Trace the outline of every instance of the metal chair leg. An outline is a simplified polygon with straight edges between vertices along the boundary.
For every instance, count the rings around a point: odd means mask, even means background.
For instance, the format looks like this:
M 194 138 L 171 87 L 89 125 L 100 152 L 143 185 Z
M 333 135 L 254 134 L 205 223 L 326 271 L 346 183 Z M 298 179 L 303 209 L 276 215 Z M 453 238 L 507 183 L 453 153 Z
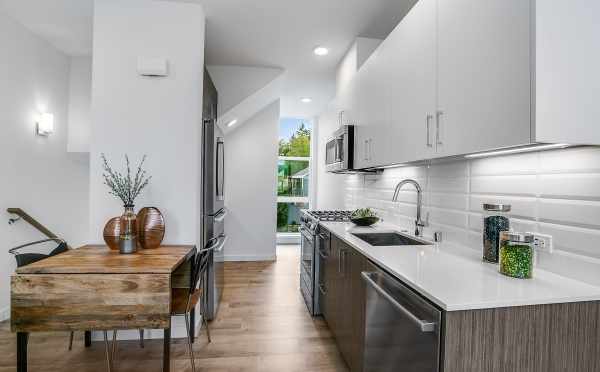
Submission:
M 112 342 L 112 346 L 111 363 L 113 367 L 116 359 L 117 351 L 117 335 L 118 331 L 114 329 L 113 334 Z
M 144 348 L 144 329 L 139 329 L 139 333 L 140 339 L 139 338 L 140 347 L 143 348 Z
M 110 350 L 108 339 L 107 331 L 103 331 L 104 340 L 105 346 L 105 350 L 107 365 L 107 370 L 108 372 L 112 372 L 112 363 L 111 359 Z
M 72 330 L 70 333 L 69 341 L 69 345 L 68 350 L 71 351 L 72 349 L 74 336 L 74 332 Z
M 190 356 L 190 359 L 192 367 L 192 372 L 195 372 L 195 360 L 193 350 L 192 342 L 190 332 L 189 314 L 187 312 L 184 314 L 187 333 L 188 348 Z
M 202 312 L 201 316 L 202 318 L 202 322 L 205 326 L 208 340 L 209 343 L 211 343 L 211 339 L 209 327 L 208 322 L 206 316 L 206 305 L 203 301 L 201 307 L 202 308 Z

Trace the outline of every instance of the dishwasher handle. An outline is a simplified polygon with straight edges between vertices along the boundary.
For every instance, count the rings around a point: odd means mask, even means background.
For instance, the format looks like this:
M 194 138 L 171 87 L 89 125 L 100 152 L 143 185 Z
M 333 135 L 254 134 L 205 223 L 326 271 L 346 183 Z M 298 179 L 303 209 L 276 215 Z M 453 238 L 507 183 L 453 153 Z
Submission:
M 436 331 L 436 323 L 420 319 L 394 299 L 393 297 L 377 284 L 370 276 L 378 273 L 370 272 L 361 272 L 362 277 L 365 282 L 371 286 L 382 296 L 394 307 L 398 310 L 404 314 L 414 323 L 419 327 L 422 332 L 426 333 L 430 333 Z

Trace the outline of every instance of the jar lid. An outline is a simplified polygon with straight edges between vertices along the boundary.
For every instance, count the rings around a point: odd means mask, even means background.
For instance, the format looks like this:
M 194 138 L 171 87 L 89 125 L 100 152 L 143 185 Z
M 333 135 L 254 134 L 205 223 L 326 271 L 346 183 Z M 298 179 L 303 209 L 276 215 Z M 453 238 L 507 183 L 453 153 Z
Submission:
M 486 211 L 490 211 L 507 212 L 511 211 L 511 205 L 509 204 L 492 204 L 484 203 L 482 208 Z
M 511 231 L 504 231 L 500 232 L 500 240 L 506 240 L 511 242 L 526 243 L 531 243 L 533 242 L 535 238 L 533 234 L 515 232 Z

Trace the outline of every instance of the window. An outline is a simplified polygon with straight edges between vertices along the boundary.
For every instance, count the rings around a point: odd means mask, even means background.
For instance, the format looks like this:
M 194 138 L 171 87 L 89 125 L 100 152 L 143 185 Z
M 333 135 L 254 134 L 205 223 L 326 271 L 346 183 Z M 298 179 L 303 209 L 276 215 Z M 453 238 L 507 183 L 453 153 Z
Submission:
M 279 157 L 277 173 L 277 233 L 297 233 L 300 225 L 300 209 L 309 209 L 310 201 L 311 141 L 312 124 L 308 120 L 291 118 L 284 118 L 280 120 L 279 139 Z

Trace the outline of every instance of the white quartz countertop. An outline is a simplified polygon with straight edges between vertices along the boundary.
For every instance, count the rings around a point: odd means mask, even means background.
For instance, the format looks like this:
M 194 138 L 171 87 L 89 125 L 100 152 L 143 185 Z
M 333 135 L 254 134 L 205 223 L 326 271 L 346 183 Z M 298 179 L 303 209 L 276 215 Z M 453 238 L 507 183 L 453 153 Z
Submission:
M 588 284 L 536 268 L 532 279 L 518 279 L 505 276 L 499 273 L 496 265 L 482 262 L 479 253 L 473 250 L 446 243 L 438 243 L 431 245 L 405 246 L 372 246 L 351 234 L 353 233 L 402 231 L 392 225 L 381 223 L 371 227 L 357 227 L 351 223 L 329 222 L 320 222 L 322 226 L 359 251 L 372 261 L 443 309 L 448 311 L 573 302 L 600 300 L 600 287 Z

